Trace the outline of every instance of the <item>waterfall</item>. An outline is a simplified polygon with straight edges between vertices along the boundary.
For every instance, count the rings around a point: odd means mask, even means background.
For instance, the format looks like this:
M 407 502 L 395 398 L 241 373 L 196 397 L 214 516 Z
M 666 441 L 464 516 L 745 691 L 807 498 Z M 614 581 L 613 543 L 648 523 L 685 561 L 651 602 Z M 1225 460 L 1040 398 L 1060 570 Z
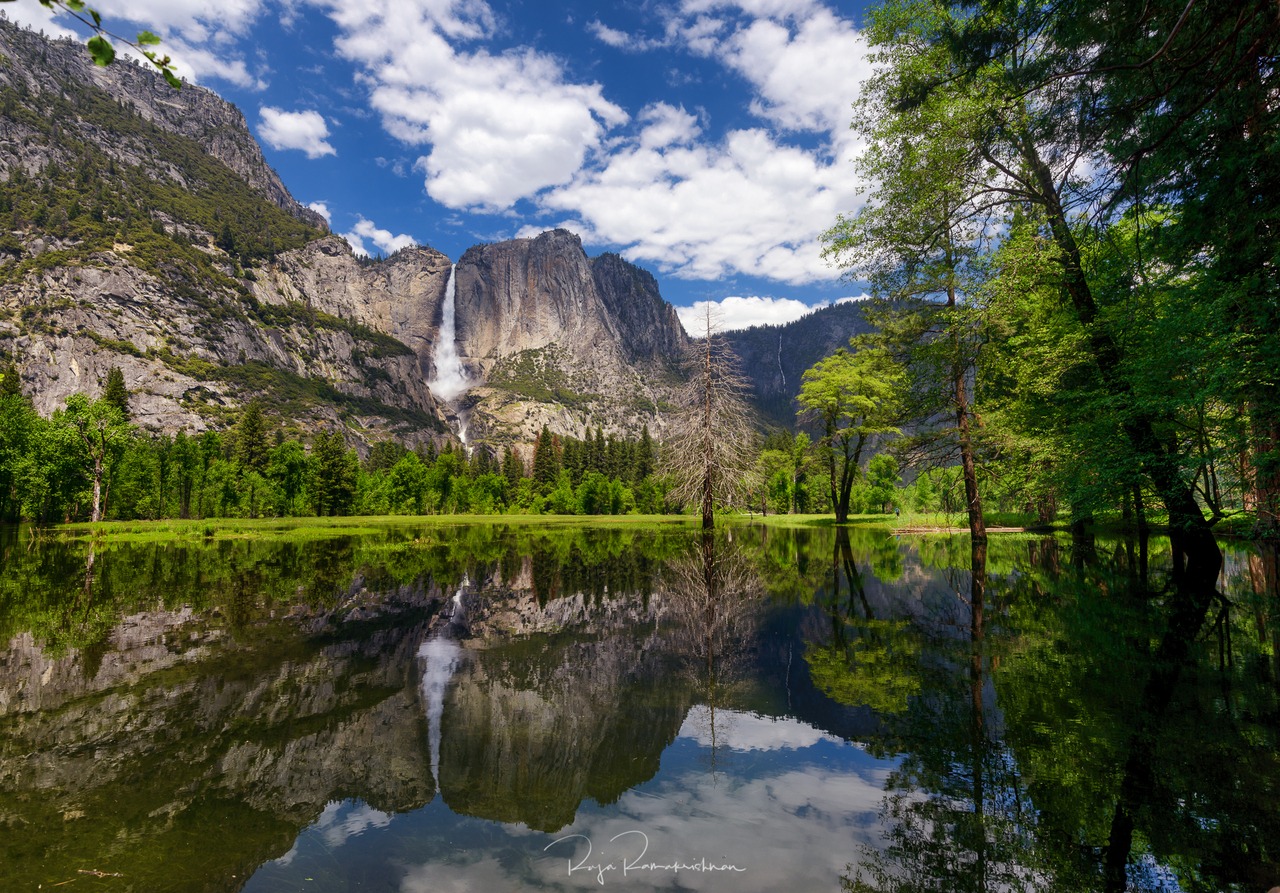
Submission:
M 456 338 L 456 265 L 452 265 L 446 287 L 438 342 L 434 356 L 435 379 L 427 384 L 437 398 L 450 403 L 469 387 L 467 375 L 457 351 Z
M 463 624 L 462 594 L 469 582 L 464 576 L 461 586 L 450 601 L 448 626 L 421 644 L 418 653 L 424 665 L 421 687 L 427 716 L 430 763 L 433 780 L 439 792 L 439 770 L 444 702 L 449 682 L 459 667 L 463 656 L 463 649 L 452 636 L 455 632 L 455 627 Z

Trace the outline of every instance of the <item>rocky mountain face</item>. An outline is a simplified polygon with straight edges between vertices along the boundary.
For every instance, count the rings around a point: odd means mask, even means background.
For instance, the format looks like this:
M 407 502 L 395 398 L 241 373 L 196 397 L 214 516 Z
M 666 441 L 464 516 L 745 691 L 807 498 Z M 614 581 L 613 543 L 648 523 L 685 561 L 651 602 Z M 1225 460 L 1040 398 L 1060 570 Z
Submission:
M 298 203 L 266 162 L 259 146 L 250 136 L 241 111 L 209 91 L 189 86 L 175 91 L 151 69 L 123 59 L 108 67 L 95 66 L 81 43 L 63 40 L 54 41 L 5 21 L 0 22 L 0 88 L 36 97 L 63 94 L 68 83 L 92 86 L 159 129 L 190 139 L 276 206 L 320 229 L 327 228 L 322 216 Z M 12 116 L 12 108 L 0 119 L 0 172 L 6 177 L 18 165 L 31 174 L 67 158 L 66 145 L 40 138 L 42 133 Z M 97 139 L 98 147 L 124 165 L 147 164 L 181 176 L 182 171 L 143 139 L 121 140 L 88 122 L 82 122 L 84 136 Z
M 476 382 L 467 402 L 479 436 L 500 439 L 503 432 L 515 432 L 518 440 L 531 441 L 544 424 L 579 438 L 601 423 L 607 430 L 637 434 L 644 423 L 659 432 L 664 424 L 658 408 L 670 398 L 686 338 L 672 307 L 660 298 L 654 278 L 611 254 L 589 259 L 576 235 L 557 229 L 537 237 L 470 248 L 458 262 L 456 276 L 457 340 L 460 357 Z
M 260 395 L 286 425 L 308 428 L 343 426 L 355 441 L 444 439 L 465 426 L 489 442 L 530 442 L 544 424 L 579 437 L 594 428 L 637 434 L 643 424 L 661 429 L 660 413 L 686 336 L 651 276 L 612 255 L 589 259 L 576 236 L 563 232 L 473 248 L 458 261 L 456 273 L 456 345 L 471 390 L 446 404 L 432 395 L 451 260 L 429 248 L 412 248 L 375 263 L 359 258 L 310 211 L 297 204 L 265 161 L 238 110 L 199 86 L 174 91 L 150 71 L 124 62 L 97 69 L 77 42 L 53 41 L 0 20 L 0 351 L 13 357 L 36 408 L 49 414 L 74 392 L 96 394 L 110 366 L 122 368 L 137 422 L 153 430 L 201 430 L 229 425 L 243 402 Z
M 787 427 L 794 425 L 796 408 L 794 398 L 799 391 L 804 371 L 839 348 L 848 347 L 850 338 L 872 331 L 861 304 L 853 301 L 821 308 L 794 322 L 777 326 L 757 326 L 746 330 L 727 332 L 724 337 L 741 362 L 742 371 L 754 387 L 756 404 L 765 423 Z
M 588 258 L 578 237 L 566 231 L 473 247 L 454 263 L 438 251 L 418 246 L 377 261 L 357 257 L 316 215 L 295 201 L 268 165 L 236 107 L 192 84 L 174 91 L 150 70 L 125 62 L 96 68 L 80 43 L 49 40 L 0 20 L 0 359 L 11 355 L 37 408 L 47 415 L 77 391 L 96 396 L 110 366 L 122 368 L 137 423 L 156 431 L 197 431 L 231 425 L 244 402 L 260 396 L 286 428 L 341 428 L 356 445 L 391 436 L 409 444 L 466 434 L 494 445 L 532 442 L 542 427 L 580 437 L 599 427 L 612 434 L 637 435 L 644 424 L 661 439 L 688 339 L 653 276 L 612 254 Z M 787 425 L 801 372 L 863 325 L 855 307 L 823 310 L 797 324 L 729 335 L 756 386 L 765 419 Z M 468 388 L 444 400 L 431 392 L 443 343 L 446 291 L 453 276 L 454 344 Z

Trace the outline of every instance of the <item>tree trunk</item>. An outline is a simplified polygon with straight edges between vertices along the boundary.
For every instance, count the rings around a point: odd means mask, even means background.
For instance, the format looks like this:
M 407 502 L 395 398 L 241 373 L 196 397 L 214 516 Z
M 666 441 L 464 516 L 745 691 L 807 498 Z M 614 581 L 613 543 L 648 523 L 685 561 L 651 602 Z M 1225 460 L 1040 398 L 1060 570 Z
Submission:
M 947 286 L 948 307 L 953 313 L 950 329 L 952 337 L 954 401 L 960 445 L 961 461 L 966 497 L 966 507 L 971 538 L 975 549 L 981 542 L 982 552 L 982 566 L 985 575 L 985 554 L 987 534 L 976 474 L 976 464 L 971 435 L 969 402 L 967 392 L 966 372 L 967 368 L 960 354 L 960 338 L 956 328 L 958 323 L 954 316 L 957 300 L 954 278 L 954 262 L 948 233 L 947 261 L 949 274 Z M 974 568 L 979 567 L 976 551 L 974 557 Z
M 99 453 L 94 455 L 93 486 L 92 522 L 96 523 L 101 520 L 101 507 L 103 467 L 103 456 Z
M 1096 324 L 1098 309 L 1082 265 L 1080 250 L 1065 214 L 1052 173 L 1029 138 L 1023 138 L 1019 144 L 1023 158 L 1031 172 L 1038 190 L 1037 198 L 1046 211 L 1052 235 L 1062 254 L 1063 285 L 1086 335 L 1091 354 L 1109 393 L 1127 402 L 1132 398 L 1132 388 L 1122 375 L 1120 347 L 1103 326 Z M 1137 412 L 1123 423 L 1123 429 L 1145 472 L 1152 481 L 1168 512 L 1170 527 L 1182 530 L 1197 530 L 1208 534 L 1211 528 L 1195 499 L 1193 491 L 1179 473 L 1177 447 L 1165 444 L 1156 433 L 1154 420 L 1147 412 Z

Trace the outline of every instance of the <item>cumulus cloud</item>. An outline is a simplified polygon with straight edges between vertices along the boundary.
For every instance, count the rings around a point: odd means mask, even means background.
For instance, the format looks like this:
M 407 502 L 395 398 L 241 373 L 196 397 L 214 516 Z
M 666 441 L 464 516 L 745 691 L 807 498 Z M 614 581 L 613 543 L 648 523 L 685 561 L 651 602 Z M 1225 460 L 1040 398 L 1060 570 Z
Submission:
M 336 155 L 336 150 L 327 140 L 329 133 L 328 124 L 319 112 L 312 110 L 290 112 L 269 106 L 262 106 L 260 110 L 261 120 L 259 135 L 275 149 L 295 149 L 303 151 L 309 158 L 313 159 L 329 155 Z
M 861 185 L 850 162 L 860 149 L 848 128 L 851 102 L 870 70 L 865 42 L 851 23 L 809 0 L 686 0 L 668 22 L 667 37 L 691 53 L 715 60 L 753 85 L 752 112 L 770 126 L 729 131 L 716 140 L 705 139 L 703 123 L 681 109 L 655 103 L 636 116 L 637 131 L 616 140 L 606 160 L 580 171 L 571 183 L 548 190 L 539 199 L 545 209 L 582 220 L 586 239 L 619 245 L 628 259 L 655 264 L 662 272 L 682 278 L 710 280 L 741 273 L 800 285 L 833 279 L 836 274 L 821 257 L 820 233 L 841 213 L 858 208 Z M 617 35 L 597 30 L 602 39 L 620 39 Z
M 711 54 L 756 86 L 757 97 L 752 104 L 753 112 L 787 130 L 806 130 L 842 135 L 850 123 L 852 101 L 858 94 L 861 82 L 871 73 L 867 44 L 851 23 L 824 9 L 811 10 L 799 23 L 762 17 L 737 30 L 711 49 Z
M 541 200 L 546 208 L 581 218 L 591 239 L 624 246 L 622 253 L 630 260 L 655 263 L 663 272 L 690 279 L 714 279 L 741 273 L 801 284 L 833 278 L 821 257 L 820 233 L 857 199 L 857 184 L 838 163 L 779 141 L 762 129 L 733 131 L 719 144 L 675 142 L 647 138 L 655 126 L 666 129 L 667 121 L 647 127 L 630 145 L 617 147 L 602 168 L 583 171 L 571 184 L 548 192 Z
M 332 224 L 332 214 L 326 202 L 320 201 L 309 202 L 307 207 L 319 214 L 323 217 L 327 224 Z
M 342 234 L 342 238 L 346 240 L 356 254 L 368 257 L 371 253 L 364 242 L 367 238 L 383 254 L 390 254 L 405 248 L 419 244 L 415 238 L 406 234 L 393 235 L 389 230 L 379 228 L 371 221 L 360 217 L 351 231 Z
M 481 0 L 373 0 L 360 4 L 325 2 L 341 33 L 336 43 L 339 54 L 363 67 L 363 81 L 388 133 L 410 144 L 431 146 L 429 152 L 418 159 L 415 168 L 424 174 L 427 193 L 446 207 L 503 209 L 548 187 L 566 183 L 600 145 L 606 130 L 629 119 L 622 109 L 604 98 L 601 85 L 571 83 L 556 58 L 525 47 L 497 53 L 470 43 L 491 36 L 496 17 Z
M 623 31 L 609 26 L 596 19 L 589 22 L 586 26 L 587 31 L 599 41 L 615 49 L 631 52 L 641 52 L 667 45 L 669 39 L 645 37 Z
M 717 301 L 699 301 L 687 307 L 676 307 L 678 317 L 687 333 L 697 337 L 703 334 L 706 326 L 706 313 L 710 311 L 718 329 L 724 331 L 743 329 L 759 325 L 781 325 L 798 319 L 818 308 L 827 305 L 820 303 L 811 305 L 795 299 L 752 296 L 730 296 Z
M 162 38 L 160 52 L 172 57 L 176 73 L 189 81 L 200 82 L 208 78 L 217 78 L 248 89 L 264 89 L 266 83 L 251 71 L 242 54 L 239 41 L 250 33 L 265 7 L 265 0 L 226 0 L 212 5 L 204 0 L 101 0 L 93 5 L 102 14 L 105 24 L 120 34 L 148 28 Z M 118 45 L 117 50 L 128 56 L 136 56 L 133 50 Z

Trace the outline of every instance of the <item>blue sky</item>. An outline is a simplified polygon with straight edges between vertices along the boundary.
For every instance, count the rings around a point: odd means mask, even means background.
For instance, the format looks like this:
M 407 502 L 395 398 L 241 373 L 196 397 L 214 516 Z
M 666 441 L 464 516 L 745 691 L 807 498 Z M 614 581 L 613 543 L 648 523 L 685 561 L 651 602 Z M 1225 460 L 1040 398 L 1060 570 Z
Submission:
M 859 147 L 848 127 L 859 84 L 870 68 L 860 33 L 864 3 L 809 0 L 628 0 L 614 3 L 447 0 L 100 0 L 94 5 L 114 32 L 129 35 L 146 26 L 160 35 L 180 74 L 239 105 L 268 158 L 295 197 L 325 214 L 356 250 L 379 254 L 413 243 L 430 245 L 456 260 L 468 246 L 564 227 L 579 233 L 589 254 L 615 251 L 657 275 L 664 297 L 679 307 L 718 301 L 725 327 L 792 319 L 808 308 L 863 293 L 821 259 L 820 233 L 861 201 L 852 164 Z M 56 34 L 71 24 L 31 0 L 3 4 L 8 16 Z

